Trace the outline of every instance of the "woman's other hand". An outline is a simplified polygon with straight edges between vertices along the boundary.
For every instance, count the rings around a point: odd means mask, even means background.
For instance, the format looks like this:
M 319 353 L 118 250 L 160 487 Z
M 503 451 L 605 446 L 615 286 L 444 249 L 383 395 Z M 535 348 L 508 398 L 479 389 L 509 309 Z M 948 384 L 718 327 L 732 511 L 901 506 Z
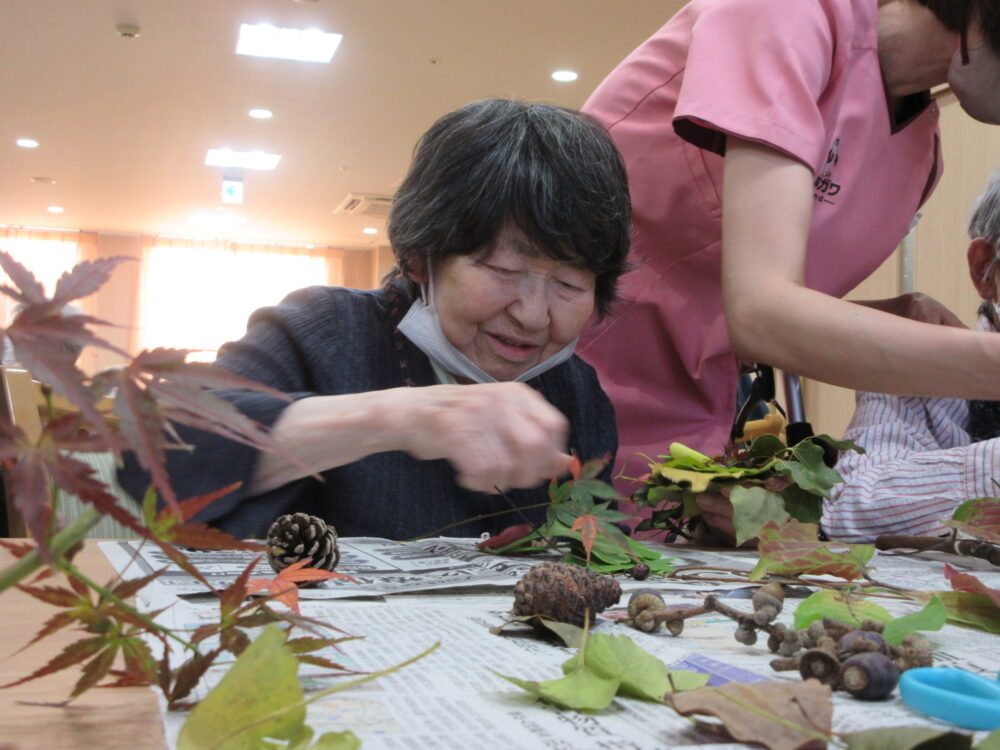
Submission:
M 404 408 L 409 415 L 408 424 L 402 425 L 404 436 L 402 449 L 421 460 L 445 458 L 456 468 L 458 484 L 470 490 L 488 492 L 500 489 L 534 487 L 549 478 L 567 473 L 571 457 L 565 452 L 569 426 L 566 418 L 531 387 L 517 382 L 467 385 L 443 385 L 404 390 L 398 395 L 410 402 Z
M 965 324 L 949 309 L 931 296 L 918 292 L 904 294 L 893 298 L 877 300 L 854 301 L 857 304 L 876 309 L 913 320 L 933 324 L 966 328 Z

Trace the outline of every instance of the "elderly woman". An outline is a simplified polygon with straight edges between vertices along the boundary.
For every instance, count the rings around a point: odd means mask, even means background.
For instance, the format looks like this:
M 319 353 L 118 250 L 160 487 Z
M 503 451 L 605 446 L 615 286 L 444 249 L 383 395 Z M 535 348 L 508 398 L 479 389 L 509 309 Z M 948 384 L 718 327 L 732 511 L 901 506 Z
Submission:
M 856 305 L 839 299 L 879 266 L 903 238 L 940 176 L 938 112 L 928 90 L 947 81 L 968 115 L 987 122 L 1000 123 L 1000 5 L 994 0 L 693 0 L 611 73 L 582 108 L 606 127 L 626 160 L 634 212 L 633 256 L 640 268 L 623 283 L 620 311 L 580 342 L 580 355 L 594 365 L 617 411 L 622 458 L 637 452 L 654 456 L 676 439 L 711 455 L 723 451 L 734 417 L 739 361 L 766 363 L 822 381 L 868 391 L 968 398 L 1000 399 L 1000 337 L 930 323 L 957 322 L 954 316 L 919 295 Z
M 531 520 L 543 519 L 547 478 L 567 473 L 571 453 L 585 460 L 614 454 L 617 444 L 613 411 L 592 369 L 572 353 L 583 327 L 612 304 L 629 245 L 630 210 L 624 165 L 604 131 L 576 113 L 549 105 L 485 99 L 443 116 L 420 139 L 410 171 L 393 202 L 388 233 L 398 264 L 383 288 L 371 291 L 316 286 L 293 293 L 277 307 L 260 309 L 251 317 L 245 337 L 222 348 L 217 364 L 293 396 L 293 403 L 250 392 L 224 394 L 243 412 L 271 428 L 283 452 L 264 454 L 213 435 L 185 430 L 181 436 L 196 447 L 192 453 L 171 452 L 168 469 L 179 497 L 191 497 L 241 480 L 242 488 L 209 506 L 198 518 L 237 535 L 260 535 L 277 515 L 301 510 L 329 519 L 341 534 L 407 538 L 467 519 L 511 510 L 512 502 Z M 456 536 L 496 531 L 512 522 L 509 514 L 450 527 Z M 135 493 L 145 490 L 146 478 L 128 466 L 122 481 Z

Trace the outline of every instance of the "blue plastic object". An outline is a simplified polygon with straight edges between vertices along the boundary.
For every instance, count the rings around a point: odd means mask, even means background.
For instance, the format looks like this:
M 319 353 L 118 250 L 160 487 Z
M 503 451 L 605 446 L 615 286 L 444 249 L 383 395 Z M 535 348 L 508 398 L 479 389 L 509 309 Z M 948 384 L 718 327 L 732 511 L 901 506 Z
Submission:
M 994 730 L 1000 727 L 1000 682 L 960 669 L 942 667 L 913 668 L 902 674 L 899 685 L 901 697 L 911 707 L 924 713 L 968 729 L 981 730 Z

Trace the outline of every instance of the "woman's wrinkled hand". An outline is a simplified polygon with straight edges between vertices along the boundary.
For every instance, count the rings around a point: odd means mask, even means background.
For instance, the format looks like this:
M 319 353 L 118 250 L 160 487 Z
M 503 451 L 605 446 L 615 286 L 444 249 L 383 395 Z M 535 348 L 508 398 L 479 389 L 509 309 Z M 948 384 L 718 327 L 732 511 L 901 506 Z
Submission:
M 492 492 L 499 489 L 534 487 L 554 476 L 568 473 L 571 457 L 565 452 L 569 427 L 565 416 L 528 385 L 515 382 L 463 385 L 443 385 L 406 389 L 408 420 L 403 442 L 404 450 L 420 460 L 446 459 L 455 467 L 458 484 L 473 491 Z
M 901 295 L 897 297 L 879 300 L 857 301 L 856 303 L 916 321 L 932 324 L 966 328 L 965 324 L 949 309 L 931 296 L 918 292 L 914 292 Z

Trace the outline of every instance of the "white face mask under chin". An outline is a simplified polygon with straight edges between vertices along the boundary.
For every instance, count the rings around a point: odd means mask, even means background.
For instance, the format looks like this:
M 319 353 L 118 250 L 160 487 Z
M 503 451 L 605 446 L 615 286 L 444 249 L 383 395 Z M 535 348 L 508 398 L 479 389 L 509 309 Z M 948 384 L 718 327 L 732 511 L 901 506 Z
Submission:
M 978 121 L 990 124 L 1000 124 L 1000 57 L 984 43 L 977 48 L 968 50 L 969 60 L 967 64 L 963 64 L 961 51 L 956 52 L 951 63 L 947 80 L 964 111 Z
M 434 303 L 432 276 L 428 268 L 428 291 L 421 285 L 421 298 L 415 300 L 397 328 L 433 362 L 452 375 L 478 383 L 493 383 L 498 381 L 465 356 L 444 335 Z M 560 351 L 514 378 L 518 382 L 526 382 L 564 362 L 573 355 L 578 337 Z

